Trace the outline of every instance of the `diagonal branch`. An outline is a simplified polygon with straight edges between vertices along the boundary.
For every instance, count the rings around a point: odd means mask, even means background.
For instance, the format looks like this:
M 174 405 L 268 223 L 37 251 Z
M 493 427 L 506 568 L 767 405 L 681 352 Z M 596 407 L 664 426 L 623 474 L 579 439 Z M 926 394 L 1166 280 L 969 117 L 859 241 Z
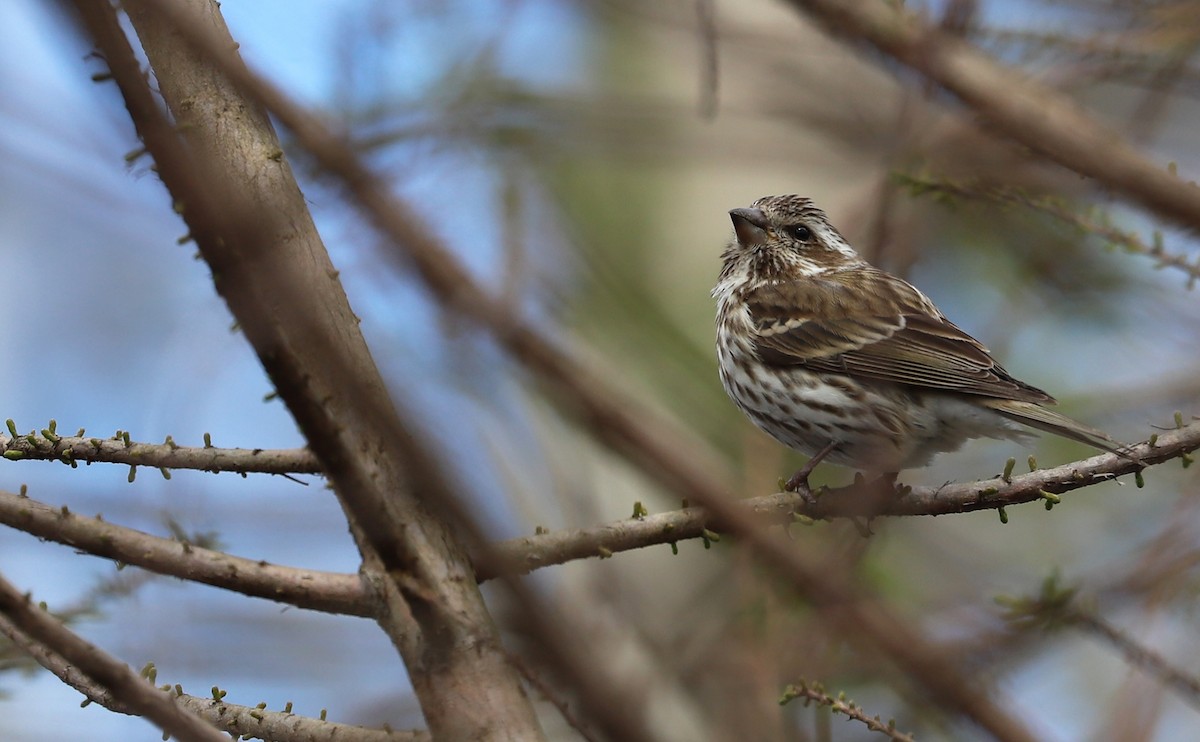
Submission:
M 1172 267 L 1187 276 L 1187 288 L 1192 288 L 1200 279 L 1200 258 L 1192 258 L 1180 252 L 1169 252 L 1163 244 L 1161 233 L 1155 232 L 1153 241 L 1149 244 L 1135 233 L 1114 226 L 1105 214 L 1093 215 L 1080 213 L 1067 207 L 1060 199 L 1029 194 L 1020 190 L 982 184 L 973 184 L 900 173 L 895 176 L 899 184 L 909 187 L 916 196 L 928 193 L 945 194 L 974 199 L 986 199 L 997 203 L 1021 205 L 1049 215 L 1085 234 L 1094 234 L 1109 244 L 1117 246 L 1130 253 L 1154 258 L 1156 268 Z
M 990 509 L 1040 500 L 1054 502 L 1057 495 L 1111 480 L 1121 475 L 1139 474 L 1147 467 L 1180 458 L 1186 468 L 1192 463 L 1191 453 L 1200 448 L 1200 421 L 1158 434 L 1153 441 L 1130 446 L 1125 456 L 1109 453 L 1047 469 L 1039 469 L 1026 474 L 965 483 L 954 483 L 935 488 L 919 487 L 883 504 L 862 498 L 821 497 L 815 505 L 799 508 L 798 512 L 813 517 L 899 515 L 940 515 Z
M 1063 619 L 1067 624 L 1072 625 L 1105 641 L 1123 655 L 1127 664 L 1138 668 L 1161 683 L 1194 708 L 1200 708 L 1200 677 L 1182 669 L 1157 652 L 1139 643 L 1096 615 L 1074 606 L 1067 606 L 1064 611 Z
M 372 729 L 300 716 L 289 711 L 269 711 L 263 706 L 251 707 L 183 693 L 181 685 L 159 687 L 166 697 L 173 698 L 175 703 L 216 728 L 242 739 L 254 738 L 283 742 L 301 739 L 312 742 L 429 742 L 429 734 L 420 731 L 406 732 Z M 138 714 L 137 709 L 126 704 L 108 688 L 93 681 L 60 655 L 39 642 L 30 640 L 9 620 L 0 615 L 0 633 L 31 656 L 37 663 L 93 702 L 117 713 Z
M 228 737 L 184 708 L 169 696 L 138 676 L 126 665 L 72 632 L 46 610 L 33 605 L 28 595 L 21 595 L 13 585 L 0 575 L 0 617 L 30 640 L 62 658 L 91 681 L 107 689 L 114 699 L 132 712 L 148 718 L 169 734 L 185 742 L 228 742 Z
M 1155 165 L 1122 140 L 1121 136 L 1095 120 L 1066 96 L 998 64 L 994 59 L 953 35 L 919 21 L 899 4 L 880 2 L 845 2 L 841 0 L 785 0 L 788 5 L 804 13 L 833 35 L 855 42 L 862 42 L 922 74 L 962 100 L 996 130 L 1073 171 L 1096 179 L 1103 185 L 1184 226 L 1200 230 L 1200 188 L 1175 176 L 1165 165 Z
M 765 523 L 792 523 L 797 515 L 812 518 L 942 515 L 1005 507 L 1042 500 L 1099 483 L 1177 459 L 1190 463 L 1190 453 L 1200 449 L 1200 421 L 1158 434 L 1153 445 L 1144 443 L 1131 447 L 1128 457 L 1106 454 L 1052 468 L 1009 477 L 950 484 L 939 487 L 915 487 L 898 496 L 880 502 L 872 493 L 854 485 L 825 493 L 813 501 L 799 493 L 783 492 L 745 499 L 739 503 Z M 627 519 L 589 527 L 557 531 L 509 540 L 498 545 L 508 563 L 520 565 L 528 571 L 577 559 L 610 556 L 617 552 L 705 537 L 728 530 L 719 517 L 704 508 L 695 507 Z M 476 569 L 481 581 L 495 575 L 487 563 Z

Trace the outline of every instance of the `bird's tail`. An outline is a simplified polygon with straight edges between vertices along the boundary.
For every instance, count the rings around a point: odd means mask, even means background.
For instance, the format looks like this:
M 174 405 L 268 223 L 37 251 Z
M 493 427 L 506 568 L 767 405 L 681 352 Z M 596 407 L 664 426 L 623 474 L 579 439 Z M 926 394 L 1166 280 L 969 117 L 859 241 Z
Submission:
M 1130 459 L 1134 458 L 1129 453 L 1131 447 L 1114 439 L 1102 431 L 1092 428 L 1054 411 L 1034 403 L 1015 400 L 990 400 L 983 403 L 1003 416 L 1018 423 L 1076 441 Z

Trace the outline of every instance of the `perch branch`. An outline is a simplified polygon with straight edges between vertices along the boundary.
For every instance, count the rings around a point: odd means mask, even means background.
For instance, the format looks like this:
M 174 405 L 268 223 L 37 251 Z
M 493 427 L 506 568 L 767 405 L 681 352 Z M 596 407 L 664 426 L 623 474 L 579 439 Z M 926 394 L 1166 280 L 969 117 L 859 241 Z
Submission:
M 0 492 L 0 523 L 95 555 L 163 574 L 313 610 L 367 617 L 376 615 L 370 593 L 357 575 L 331 573 L 273 565 L 149 534 L 57 508 L 22 495 Z M 938 515 L 1004 507 L 1045 500 L 1045 493 L 1062 494 L 1183 457 L 1200 448 L 1200 421 L 1159 434 L 1153 446 L 1146 442 L 1130 448 L 1130 458 L 1109 454 L 1010 477 L 949 484 L 939 487 L 915 487 L 883 503 L 858 497 L 855 486 L 829 491 L 812 503 L 798 493 L 784 492 L 744 499 L 739 504 L 763 523 L 791 523 L 797 515 L 818 518 Z M 602 557 L 630 550 L 700 538 L 726 530 L 720 520 L 702 507 L 688 508 L 507 540 L 493 546 L 498 559 L 478 561 L 475 578 L 482 583 L 505 574 L 522 573 L 579 559 Z

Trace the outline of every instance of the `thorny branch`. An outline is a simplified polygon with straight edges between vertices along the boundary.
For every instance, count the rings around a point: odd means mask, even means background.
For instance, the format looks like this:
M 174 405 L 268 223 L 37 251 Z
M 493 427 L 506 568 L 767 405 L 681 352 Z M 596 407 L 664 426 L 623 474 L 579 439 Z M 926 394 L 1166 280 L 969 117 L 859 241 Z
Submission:
M 896 742 L 914 742 L 912 735 L 898 731 L 893 722 L 884 722 L 877 716 L 871 717 L 852 701 L 830 695 L 821 685 L 802 681 L 796 684 L 791 684 L 786 687 L 780 703 L 784 704 L 796 699 L 803 699 L 805 705 L 814 704 L 828 709 L 832 712 L 844 715 L 849 719 L 861 722 L 871 731 L 877 732 Z
M 193 581 L 314 610 L 362 616 L 374 615 L 375 603 L 359 576 L 278 566 L 259 560 L 247 559 L 173 539 L 160 537 L 72 512 L 65 507 L 57 508 L 21 495 L 0 491 L 0 523 L 123 564 L 131 564 L 156 573 Z
M 1153 445 L 1145 443 L 1130 448 L 1130 458 L 1108 454 L 1024 474 L 934 487 L 915 487 L 880 501 L 870 490 L 856 485 L 826 492 L 812 502 L 801 493 L 784 492 L 745 499 L 740 504 L 768 522 L 790 523 L 798 516 L 812 518 L 936 515 L 1002 508 L 1024 503 L 1053 500 L 1058 495 L 1140 471 L 1147 467 L 1176 459 L 1190 462 L 1190 453 L 1200 449 L 1200 421 L 1158 434 Z M 688 508 L 578 529 L 529 536 L 501 543 L 500 548 L 511 555 L 510 561 L 532 569 L 580 558 L 609 556 L 617 552 L 658 544 L 670 544 L 692 538 L 707 538 L 726 530 L 719 518 L 703 508 Z M 476 569 L 481 580 L 490 577 L 485 564 Z
M 1049 215 L 1087 234 L 1092 234 L 1128 252 L 1154 258 L 1157 267 L 1172 267 L 1187 275 L 1187 285 L 1190 290 L 1200 278 L 1200 258 L 1190 259 L 1186 255 L 1168 252 L 1162 242 L 1160 233 L 1156 233 L 1151 245 L 1135 234 L 1116 227 L 1103 215 L 1094 217 L 1080 213 L 1065 206 L 1061 199 L 1038 196 L 1013 189 L 982 185 L 974 185 L 905 174 L 899 174 L 897 180 L 918 195 L 926 193 L 945 194 L 974 199 L 985 199 L 999 203 L 1025 206 Z
M 369 617 L 376 610 L 359 576 L 278 566 L 152 535 L 54 507 L 22 495 L 0 492 L 0 523 L 97 555 L 150 570 L 308 609 Z M 784 492 L 745 499 L 739 504 L 765 523 L 792 523 L 796 517 L 819 518 L 936 515 L 990 509 L 1040 501 L 1179 458 L 1188 463 L 1190 453 L 1200 449 L 1200 421 L 1156 435 L 1154 444 L 1142 443 L 1130 449 L 1130 458 L 1108 454 L 1024 474 L 932 487 L 916 487 L 883 501 L 863 496 L 862 488 L 854 486 L 829 491 L 812 501 L 798 493 Z M 694 539 L 714 540 L 726 528 L 705 508 L 689 507 L 652 515 L 647 514 L 608 523 L 517 538 L 494 544 L 499 560 L 484 560 L 476 564 L 476 578 L 481 582 L 499 577 L 507 564 L 522 573 L 579 559 L 605 557 L 624 551 Z
M 169 734 L 185 742 L 227 742 L 227 736 L 179 705 L 165 693 L 155 688 L 132 672 L 129 667 L 72 632 L 43 608 L 33 605 L 29 596 L 20 594 L 12 584 L 0 575 L 0 620 L 39 646 L 60 657 L 88 680 L 107 689 L 113 699 L 132 712 L 148 718 Z
M 217 728 L 238 738 L 256 738 L 271 741 L 288 742 L 298 739 L 316 742 L 427 742 L 430 738 L 426 732 L 404 732 L 371 729 L 297 715 L 290 710 L 270 711 L 263 704 L 253 707 L 227 702 L 222 698 L 196 696 L 184 693 L 181 686 L 162 685 L 157 689 L 178 705 Z M 60 655 L 38 642 L 30 640 L 9 620 L 0 615 L 0 633 L 29 654 L 37 663 L 83 695 L 88 700 L 117 713 L 138 714 L 137 710 L 125 703 L 108 688 L 91 680 Z M 152 665 L 140 674 L 150 682 L 155 682 Z M 214 695 L 225 695 L 214 688 Z
M 104 439 L 84 436 L 60 436 L 47 429 L 40 435 L 33 433 L 17 436 L 0 436 L 0 453 L 8 460 L 50 460 L 72 465 L 97 462 L 125 464 L 135 467 L 148 467 L 166 470 L 185 469 L 215 472 L 286 474 L 321 474 L 322 470 L 315 456 L 308 448 L 292 449 L 254 449 L 180 446 L 172 440 L 159 444 L 131 441 L 127 433 L 117 437 Z

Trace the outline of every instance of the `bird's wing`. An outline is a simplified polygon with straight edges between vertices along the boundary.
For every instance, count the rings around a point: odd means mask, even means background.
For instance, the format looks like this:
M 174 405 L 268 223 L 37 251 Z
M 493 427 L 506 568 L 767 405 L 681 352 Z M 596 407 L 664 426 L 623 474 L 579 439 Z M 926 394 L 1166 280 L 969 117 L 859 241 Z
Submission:
M 873 269 L 860 269 L 792 282 L 769 284 L 747 294 L 746 302 L 756 333 L 756 350 L 765 364 L 791 366 L 872 378 L 917 387 L 1038 403 L 1054 403 L 1052 396 L 1015 379 L 999 366 L 982 344 L 947 320 L 925 295 L 901 279 Z

